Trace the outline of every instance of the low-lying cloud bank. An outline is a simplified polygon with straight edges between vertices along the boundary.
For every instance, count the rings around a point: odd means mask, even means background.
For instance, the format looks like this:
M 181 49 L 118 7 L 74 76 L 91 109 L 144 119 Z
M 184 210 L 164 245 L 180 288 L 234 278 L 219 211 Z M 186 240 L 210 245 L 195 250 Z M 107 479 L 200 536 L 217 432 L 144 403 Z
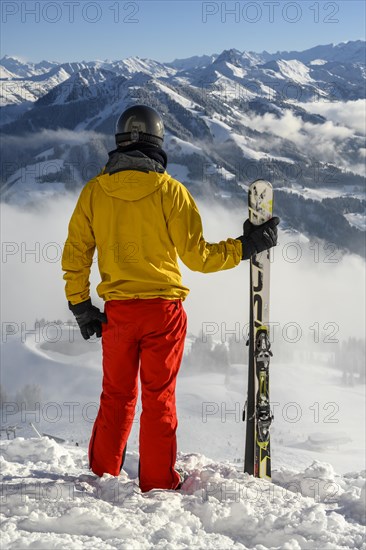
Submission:
M 350 336 L 364 337 L 365 315 L 365 263 L 363 259 L 351 254 L 343 255 L 340 250 L 327 247 L 326 243 L 310 241 L 303 237 L 280 230 L 279 244 L 274 253 L 274 261 L 272 265 L 271 320 L 280 323 L 297 322 L 305 332 L 315 323 L 337 323 L 338 336 L 341 340 Z M 68 223 L 77 199 L 77 194 L 49 200 L 34 210 L 24 210 L 14 206 L 2 204 L 2 302 L 1 309 L 3 322 L 26 322 L 30 327 L 36 318 L 59 319 L 65 322 L 70 316 L 65 297 L 63 275 L 60 263 L 62 248 L 67 236 Z M 192 272 L 182 266 L 184 282 L 192 290 L 185 303 L 185 307 L 189 315 L 189 330 L 197 335 L 204 322 L 225 323 L 228 328 L 234 328 L 236 321 L 243 325 L 248 322 L 249 308 L 248 294 L 249 280 L 249 262 L 242 262 L 236 269 L 207 275 Z M 238 236 L 247 213 L 218 206 L 212 207 L 199 200 L 206 241 L 213 242 Z M 95 288 L 99 281 L 96 258 L 92 269 L 91 284 L 93 299 L 102 307 L 102 301 L 96 295 Z

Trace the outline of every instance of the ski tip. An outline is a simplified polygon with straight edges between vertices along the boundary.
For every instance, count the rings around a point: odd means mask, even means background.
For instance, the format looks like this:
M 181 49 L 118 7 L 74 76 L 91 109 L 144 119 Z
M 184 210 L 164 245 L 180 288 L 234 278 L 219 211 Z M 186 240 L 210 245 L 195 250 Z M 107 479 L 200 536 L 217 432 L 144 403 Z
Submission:
M 261 179 L 256 179 L 258 180 L 254 180 L 250 185 L 250 187 L 257 185 L 261 185 L 272 188 L 273 187 L 271 183 L 267 180 Z

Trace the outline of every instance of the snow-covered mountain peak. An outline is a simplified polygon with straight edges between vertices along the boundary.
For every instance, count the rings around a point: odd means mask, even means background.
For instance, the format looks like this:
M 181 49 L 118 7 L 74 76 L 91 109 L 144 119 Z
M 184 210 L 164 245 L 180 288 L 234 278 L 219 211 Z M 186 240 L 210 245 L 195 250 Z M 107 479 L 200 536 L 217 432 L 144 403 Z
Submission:
M 58 67 L 62 68 L 67 72 L 70 74 L 80 71 L 88 67 L 88 64 L 84 62 L 65 62 L 58 66 Z
M 156 61 L 146 58 L 140 58 L 137 56 L 129 57 L 118 61 L 114 61 L 111 65 L 105 65 L 105 68 L 109 68 L 124 76 L 131 76 L 136 73 L 141 72 L 157 77 L 167 77 L 175 73 L 175 70 Z
M 32 70 L 32 64 L 25 62 L 21 59 L 14 56 L 5 55 L 1 60 L 0 58 L 0 64 L 17 77 L 28 77 L 33 75 L 34 73 Z
M 129 80 L 128 85 L 130 87 L 134 87 L 138 86 L 142 87 L 154 79 L 152 75 L 143 71 L 139 71 L 135 73 L 134 73 Z
M 350 41 L 337 44 L 330 43 L 332 44 L 319 45 L 303 51 L 278 51 L 273 54 L 269 54 L 272 59 L 296 59 L 301 61 L 304 63 L 309 63 L 316 59 L 322 59 L 328 61 L 334 61 L 366 65 L 366 41 L 358 40 L 355 41 Z M 264 56 L 267 52 L 263 52 Z
M 71 85 L 88 87 L 90 89 L 95 85 L 105 81 L 109 78 L 114 78 L 115 74 L 111 71 L 108 71 L 104 69 L 100 69 L 93 67 L 87 67 L 73 74 L 68 80 L 68 84 Z
M 282 74 L 286 78 L 290 79 L 294 82 L 302 84 L 306 84 L 313 80 L 309 77 L 310 70 L 307 66 L 300 61 L 294 59 L 292 60 L 279 60 L 278 65 Z
M 28 65 L 26 61 L 25 61 L 19 57 L 14 55 L 11 56 L 6 54 L 0 60 L 0 64 L 4 66 L 11 64 L 14 65 L 18 66 L 23 65 Z
M 55 67 L 59 66 L 59 63 L 53 61 L 43 60 L 42 61 L 35 64 L 34 67 L 37 71 L 41 71 L 46 72 L 54 68 Z
M 246 51 L 244 51 L 241 55 L 241 60 L 242 62 L 253 66 L 262 62 L 262 58 L 261 55 L 254 52 Z
M 242 65 L 242 53 L 238 50 L 234 49 L 230 49 L 228 50 L 224 50 L 216 59 L 213 63 L 213 65 L 220 65 L 224 63 L 231 63 L 229 64 L 239 67 L 243 66 Z
M 118 78 L 114 72 L 99 68 L 93 67 L 85 67 L 78 72 L 74 72 L 66 81 L 62 82 L 43 97 L 38 100 L 37 106 L 53 105 L 58 105 L 78 101 L 82 101 L 92 99 L 98 97 L 109 87 L 113 87 L 112 81 Z
M 3 80 L 9 80 L 17 78 L 15 74 L 11 72 L 6 68 L 4 66 L 0 65 L 0 79 Z
M 280 66 L 279 64 L 275 59 L 268 61 L 260 66 L 261 69 L 268 70 L 276 72 L 280 72 Z
M 212 64 L 218 56 L 217 54 L 208 55 L 194 56 L 187 58 L 179 59 L 175 59 L 173 62 L 165 63 L 166 66 L 172 67 L 180 71 L 183 71 L 195 69 L 202 69 Z
M 32 76 L 18 77 L 20 61 L 6 57 L 2 68 L 2 131 L 16 139 L 21 135 L 37 135 L 45 131 L 97 132 L 100 136 L 100 145 L 95 152 L 92 145 L 67 145 L 62 153 L 55 153 L 57 159 L 66 160 L 80 154 L 104 162 L 105 151 L 109 149 L 117 115 L 130 104 L 143 103 L 153 106 L 163 114 L 167 130 L 174 139 L 180 139 L 179 146 L 171 150 L 171 160 L 184 181 L 197 185 L 202 193 L 240 194 L 234 175 L 243 158 L 254 162 L 261 171 L 264 158 L 276 159 L 276 171 L 269 176 L 277 183 L 292 185 L 291 165 L 301 165 L 300 180 L 295 183 L 311 189 L 315 186 L 313 164 L 319 162 L 325 178 L 335 182 L 337 196 L 334 202 L 340 228 L 337 243 L 358 253 L 363 245 L 362 234 L 349 224 L 363 219 L 364 198 L 357 198 L 364 183 L 364 152 L 361 121 L 365 87 L 366 67 L 358 62 L 366 43 L 358 41 L 335 45 L 318 46 L 304 52 L 281 52 L 275 55 L 230 49 L 222 51 L 219 56 L 198 56 L 167 65 L 147 58 L 133 57 L 112 61 L 77 61 L 55 65 L 46 61 L 27 66 Z M 202 183 L 202 159 L 224 167 L 227 178 L 220 172 L 210 177 L 210 184 Z M 35 156 L 45 149 L 57 148 L 57 135 L 40 149 L 30 144 L 23 152 L 26 164 L 33 164 Z M 325 221 L 315 229 L 318 236 L 330 239 L 327 218 L 328 209 L 324 204 L 317 215 Z M 297 199 L 291 191 L 283 200 L 282 213 L 292 219 L 288 222 L 296 224 L 295 216 L 288 215 L 288 211 L 297 205 L 283 206 Z M 310 234 L 314 233 L 310 211 L 319 207 L 304 199 L 306 209 L 306 226 Z M 6 154 L 10 160 L 17 160 L 14 148 L 7 145 Z M 10 174 L 7 180 L 12 196 L 18 196 Z M 75 187 L 81 183 L 82 178 L 77 173 L 69 187 Z M 342 197 L 346 191 L 357 196 Z M 331 175 L 328 166 L 336 167 Z
M 14 75 L 15 78 L 30 78 L 47 73 L 61 64 L 53 61 L 43 60 L 37 63 L 28 62 L 16 56 L 5 55 L 0 61 L 0 67 L 3 67 L 7 70 Z

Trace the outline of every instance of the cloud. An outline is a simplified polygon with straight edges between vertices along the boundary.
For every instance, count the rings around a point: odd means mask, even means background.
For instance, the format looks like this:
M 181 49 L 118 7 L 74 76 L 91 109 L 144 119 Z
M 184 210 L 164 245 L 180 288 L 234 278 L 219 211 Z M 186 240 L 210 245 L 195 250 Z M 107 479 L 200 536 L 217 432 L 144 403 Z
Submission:
M 306 109 L 307 111 L 315 114 L 319 114 L 332 121 L 343 125 L 348 128 L 352 129 L 356 132 L 365 135 L 366 133 L 366 99 L 357 99 L 359 100 L 344 102 L 334 102 L 330 103 L 324 102 L 311 102 L 302 104 L 302 107 Z
M 3 322 L 26 323 L 29 328 L 36 318 L 59 319 L 65 322 L 70 316 L 65 296 L 60 259 L 62 248 L 67 236 L 68 223 L 77 199 L 77 194 L 48 199 L 35 210 L 24 210 L 14 206 L 2 204 L 2 296 L 1 309 Z M 365 310 L 359 305 L 365 302 L 365 262 L 357 256 L 349 255 L 343 257 L 338 250 L 332 258 L 322 246 L 280 231 L 280 245 L 276 248 L 272 267 L 271 296 L 271 319 L 283 325 L 290 322 L 297 322 L 306 334 L 311 335 L 310 327 L 317 322 L 322 326 L 329 321 L 339 325 L 338 337 L 342 339 L 352 335 L 362 337 L 365 324 Z M 221 331 L 221 324 L 229 330 L 239 322 L 242 328 L 248 321 L 249 309 L 249 262 L 242 262 L 239 266 L 231 270 L 210 274 L 195 273 L 182 266 L 183 282 L 192 290 L 184 304 L 189 316 L 189 330 L 197 335 L 204 322 L 215 322 Z M 205 239 L 209 242 L 215 242 L 239 235 L 242 231 L 242 224 L 247 215 L 246 210 L 209 205 L 201 200 L 197 200 L 203 221 Z M 96 304 L 104 306 L 94 290 L 100 279 L 96 261 L 93 265 L 91 279 L 92 297 Z M 335 263 L 327 261 L 335 258 Z
M 241 118 L 245 124 L 260 132 L 264 132 L 274 135 L 273 147 L 280 147 L 283 154 L 283 146 L 281 142 L 276 144 L 276 139 L 285 139 L 296 145 L 300 152 L 312 159 L 326 163 L 332 163 L 341 168 L 360 174 L 365 176 L 365 169 L 363 163 L 356 163 L 354 157 L 362 154 L 364 141 L 359 134 L 364 125 L 364 112 L 365 102 L 361 100 L 356 102 L 340 103 L 334 105 L 314 103 L 314 109 L 324 116 L 329 115 L 329 119 L 322 124 L 314 124 L 310 122 L 305 122 L 289 110 L 285 110 L 281 118 L 276 118 L 272 113 L 267 113 L 262 116 L 250 114 L 245 115 Z M 264 148 L 270 152 L 268 138 L 262 137 L 257 140 L 258 147 Z M 345 112 L 341 111 L 345 105 Z M 310 105 L 307 110 L 311 111 Z
M 273 133 L 281 137 L 289 140 L 300 146 L 309 144 L 310 139 L 319 137 L 320 141 L 325 138 L 332 140 L 342 140 L 353 136 L 353 130 L 344 126 L 339 126 L 328 120 L 322 124 L 314 124 L 307 122 L 303 122 L 302 118 L 295 116 L 291 111 L 286 110 L 281 118 L 276 118 L 272 113 L 267 113 L 262 116 L 250 116 L 254 128 L 260 131 Z
M 76 132 L 72 130 L 60 129 L 54 130 L 45 129 L 34 134 L 27 134 L 20 136 L 15 136 L 7 135 L 3 138 L 9 146 L 13 145 L 19 148 L 33 148 L 44 147 L 48 148 L 50 144 L 54 145 L 61 144 L 59 145 L 67 144 L 72 146 L 88 144 L 92 140 L 105 140 L 105 135 L 96 132 L 83 130 Z
M 1 208 L 2 238 L 2 302 L 1 306 L 3 322 L 26 323 L 28 327 L 38 318 L 45 317 L 51 321 L 60 316 L 68 319 L 67 306 L 64 295 L 64 285 L 60 263 L 60 257 L 63 244 L 66 240 L 68 220 L 71 215 L 76 202 L 76 196 L 72 195 L 66 198 L 60 197 L 50 199 L 38 204 L 37 209 L 31 208 L 23 209 L 19 207 L 2 203 Z
M 343 255 L 337 248 L 331 257 L 332 248 L 324 248 L 323 242 L 315 243 L 299 235 L 289 234 L 280 230 L 279 244 L 274 253 L 274 261 L 271 267 L 271 320 L 280 323 L 282 328 L 286 323 L 294 322 L 300 325 L 304 335 L 312 336 L 310 327 L 317 322 L 322 326 L 329 322 L 339 325 L 338 339 L 348 338 L 355 329 L 357 337 L 364 338 L 365 310 L 358 305 L 365 300 L 365 261 L 354 255 Z M 190 329 L 196 334 L 204 321 L 215 322 L 219 326 L 223 321 L 228 328 L 234 329 L 236 321 L 244 324 L 248 323 L 249 307 L 249 262 L 242 262 L 236 269 L 206 275 L 192 272 L 183 267 L 184 281 L 191 291 L 186 301 L 185 306 L 189 314 Z M 203 222 L 205 239 L 211 242 L 217 242 L 224 239 L 237 236 L 241 232 L 243 220 L 247 217 L 247 212 L 238 209 L 209 206 L 205 201 L 197 200 Z M 347 283 L 352 280 L 352 289 Z

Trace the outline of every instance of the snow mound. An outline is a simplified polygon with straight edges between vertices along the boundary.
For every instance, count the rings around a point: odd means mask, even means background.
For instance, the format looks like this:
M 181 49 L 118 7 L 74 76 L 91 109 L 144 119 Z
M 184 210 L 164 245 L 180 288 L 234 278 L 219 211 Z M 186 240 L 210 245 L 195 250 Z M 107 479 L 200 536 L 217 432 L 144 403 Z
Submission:
M 330 464 L 315 462 L 303 472 L 281 470 L 274 475 L 274 483 L 256 479 L 238 470 L 231 464 L 214 462 L 202 455 L 180 455 L 178 465 L 190 474 L 180 491 L 153 490 L 142 494 L 134 477 L 125 472 L 135 471 L 138 458 L 136 453 L 128 453 L 125 471 L 118 477 L 106 475 L 99 479 L 88 470 L 86 452 L 79 448 L 59 444 L 45 437 L 40 439 L 17 439 L 0 442 L 2 473 L 2 548 L 86 548 L 171 549 L 200 548 L 245 550 L 251 548 L 258 550 L 273 549 L 298 550 L 302 548 L 331 550 L 363 547 L 363 500 L 365 496 L 365 472 L 337 476 Z M 338 489 L 328 490 L 325 484 L 336 484 Z M 319 491 L 314 493 L 311 483 L 319 486 Z
M 46 472 L 52 472 L 58 474 L 68 473 L 71 471 L 79 472 L 87 467 L 87 459 L 85 455 L 85 450 L 71 448 L 71 450 L 64 446 L 60 445 L 53 440 L 47 437 L 26 439 L 18 437 L 12 440 L 1 441 L 0 451 L 1 473 L 3 476 L 20 468 L 22 471 L 22 475 L 29 475 L 35 470 Z

